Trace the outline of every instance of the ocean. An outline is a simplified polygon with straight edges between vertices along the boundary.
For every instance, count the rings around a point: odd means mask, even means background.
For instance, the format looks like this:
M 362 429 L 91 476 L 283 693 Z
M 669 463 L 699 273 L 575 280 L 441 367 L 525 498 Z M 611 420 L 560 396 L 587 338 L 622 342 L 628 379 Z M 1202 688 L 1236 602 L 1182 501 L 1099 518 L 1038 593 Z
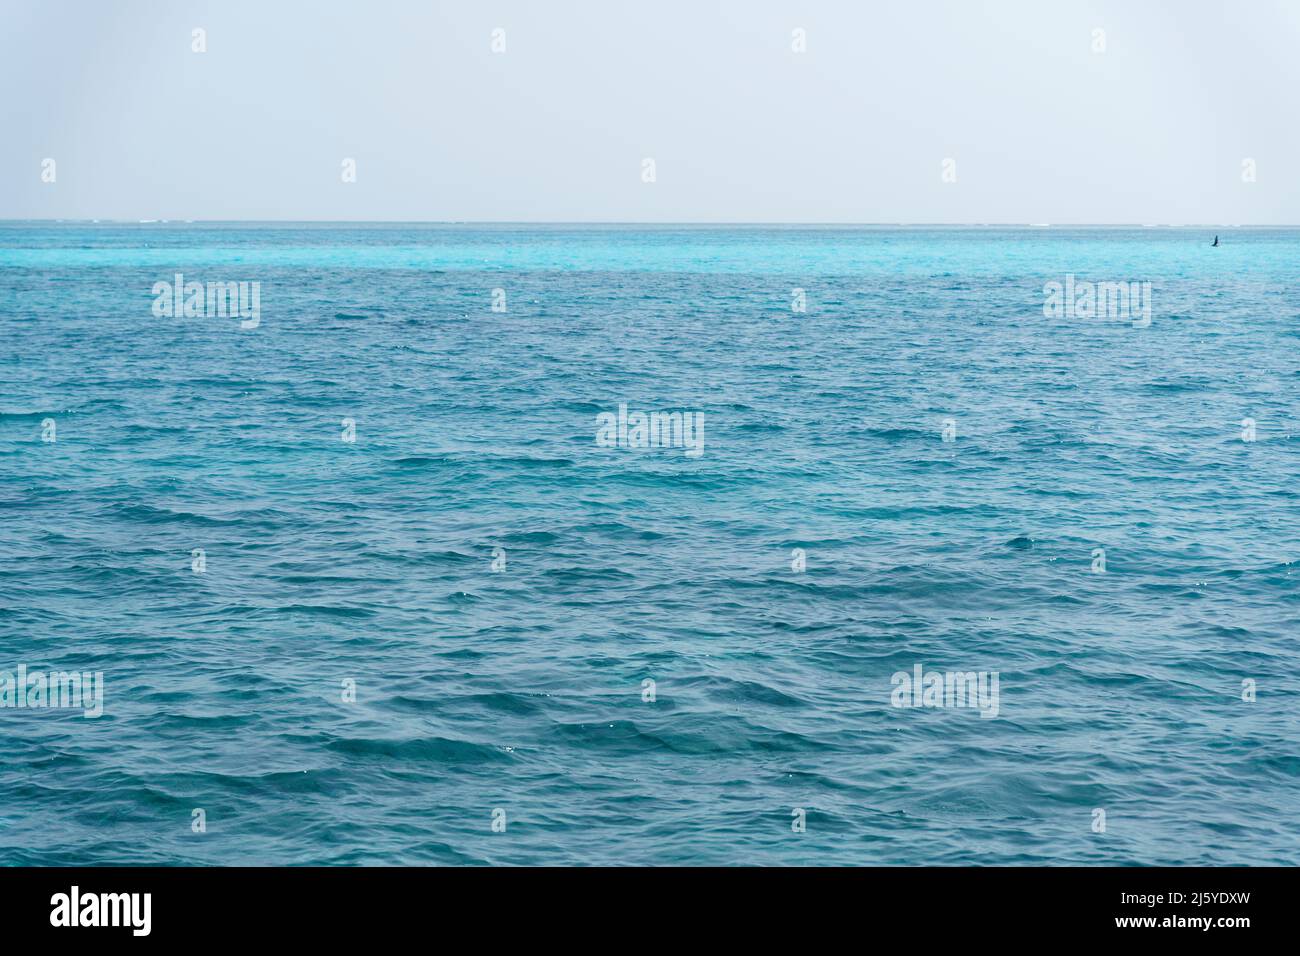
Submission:
M 1296 666 L 1300 540 L 1300 229 L 1226 228 L 606 226 L 0 222 L 0 861 L 7 864 L 1171 865 L 1300 863 L 1300 685 Z

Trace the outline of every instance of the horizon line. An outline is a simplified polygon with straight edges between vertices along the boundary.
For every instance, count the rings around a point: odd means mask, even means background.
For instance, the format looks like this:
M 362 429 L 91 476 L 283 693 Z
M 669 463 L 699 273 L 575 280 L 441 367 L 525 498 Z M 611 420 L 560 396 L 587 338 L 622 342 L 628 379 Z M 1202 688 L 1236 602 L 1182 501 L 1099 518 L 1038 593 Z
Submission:
M 1124 228 L 1143 229 L 1158 228 L 1175 229 L 1208 228 L 1239 229 L 1243 228 L 1300 229 L 1300 224 L 1282 223 L 1159 223 L 1124 222 L 923 222 L 872 221 L 648 220 L 575 220 L 406 219 L 237 219 L 72 217 L 21 218 L 0 217 L 0 223 L 155 225 L 226 224 L 407 225 L 484 226 L 629 226 L 772 227 L 921 228 Z

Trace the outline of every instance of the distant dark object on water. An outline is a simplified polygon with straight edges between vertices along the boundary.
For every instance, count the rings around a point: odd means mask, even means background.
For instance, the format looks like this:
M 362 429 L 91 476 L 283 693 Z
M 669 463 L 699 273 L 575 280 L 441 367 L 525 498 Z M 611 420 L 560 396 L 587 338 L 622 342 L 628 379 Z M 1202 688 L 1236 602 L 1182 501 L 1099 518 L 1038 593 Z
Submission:
M 1216 235 L 1212 244 L 1213 248 L 1219 246 L 1219 237 L 1220 236 Z

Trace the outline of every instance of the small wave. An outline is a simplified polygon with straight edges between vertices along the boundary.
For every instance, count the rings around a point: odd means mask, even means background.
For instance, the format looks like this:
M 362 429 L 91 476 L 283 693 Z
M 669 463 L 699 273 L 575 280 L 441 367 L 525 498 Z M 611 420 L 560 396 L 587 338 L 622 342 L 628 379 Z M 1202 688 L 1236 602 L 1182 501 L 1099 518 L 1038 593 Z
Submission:
M 508 762 L 511 758 L 509 753 L 500 747 L 468 741 L 441 737 L 413 739 L 340 738 L 332 741 L 326 746 L 330 751 L 354 757 L 426 762 L 441 764 Z

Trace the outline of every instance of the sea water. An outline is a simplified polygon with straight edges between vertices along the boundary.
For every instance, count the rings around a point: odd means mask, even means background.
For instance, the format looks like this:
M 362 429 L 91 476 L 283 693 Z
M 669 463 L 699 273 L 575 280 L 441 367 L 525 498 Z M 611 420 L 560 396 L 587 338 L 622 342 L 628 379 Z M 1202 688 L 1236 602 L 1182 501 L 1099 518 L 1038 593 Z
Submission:
M 1300 862 L 1299 502 L 1300 231 L 1275 229 L 586 226 L 0 223 L 0 686 L 0 727 L 0 862 L 15 864 L 1251 864 Z M 100 714 L 73 693 L 69 675 L 97 675 Z M 1118 289 L 1142 288 L 1122 311 Z

